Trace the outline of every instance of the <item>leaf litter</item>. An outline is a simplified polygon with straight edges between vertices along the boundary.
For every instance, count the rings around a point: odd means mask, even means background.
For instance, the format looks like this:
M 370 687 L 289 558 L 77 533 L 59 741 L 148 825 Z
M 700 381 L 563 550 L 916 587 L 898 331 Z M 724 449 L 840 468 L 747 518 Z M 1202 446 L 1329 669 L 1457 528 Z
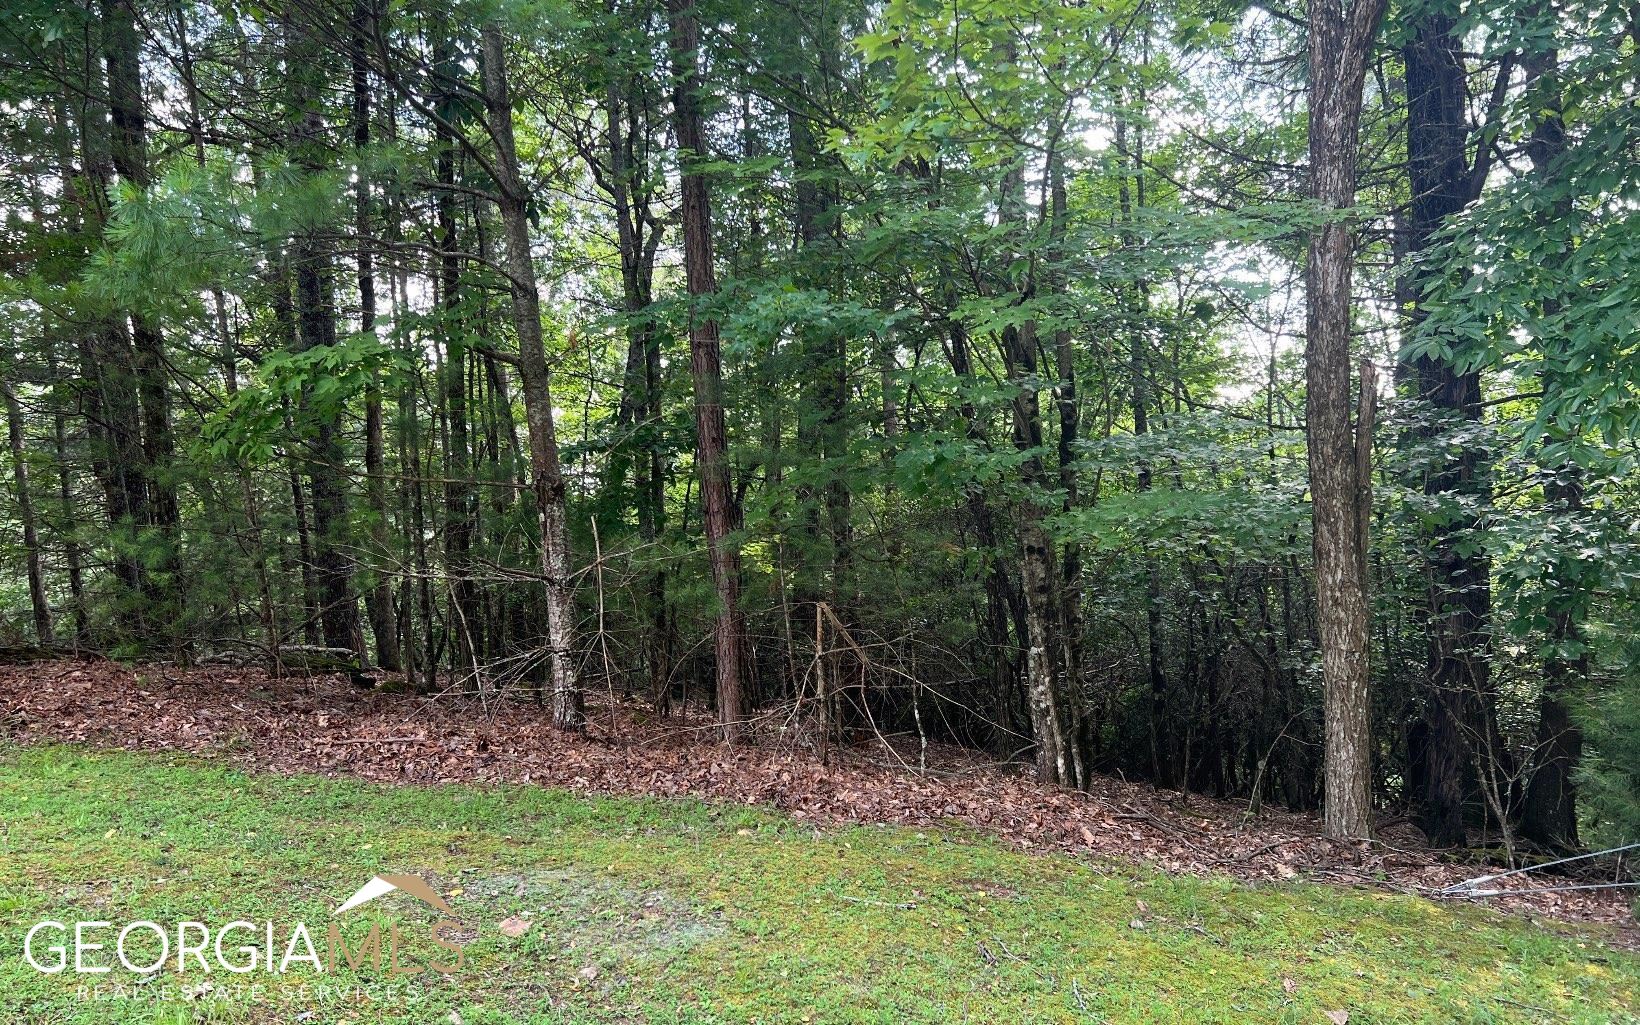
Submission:
M 1345 843 L 1322 837 L 1315 817 L 1269 808 L 1249 817 L 1244 806 L 1098 775 L 1085 793 L 1039 784 L 1014 766 L 951 745 L 930 745 L 929 772 L 917 772 L 879 738 L 822 753 L 763 730 L 733 748 L 712 739 L 711 719 L 701 713 L 658 716 L 646 702 L 590 692 L 586 734 L 563 734 L 529 701 L 441 698 L 356 688 L 343 675 L 277 679 L 260 670 L 62 660 L 0 667 L 0 735 L 21 743 L 71 742 L 106 748 L 222 754 L 252 768 L 288 773 L 346 774 L 381 782 L 424 784 L 520 783 L 556 787 L 587 795 L 690 797 L 721 803 L 772 807 L 815 825 L 882 824 L 917 828 L 959 824 L 1028 851 L 1061 851 L 1099 860 L 1141 864 L 1170 873 L 1229 877 L 1252 883 L 1304 880 L 1426 894 L 1474 875 L 1478 866 L 1444 861 L 1410 824 L 1386 827 L 1374 843 Z M 1622 889 L 1515 894 L 1488 902 L 1501 911 L 1554 921 L 1611 925 L 1602 938 L 1619 946 L 1640 947 L 1640 932 Z M 1523 892 L 1538 882 L 1525 874 L 1492 885 Z

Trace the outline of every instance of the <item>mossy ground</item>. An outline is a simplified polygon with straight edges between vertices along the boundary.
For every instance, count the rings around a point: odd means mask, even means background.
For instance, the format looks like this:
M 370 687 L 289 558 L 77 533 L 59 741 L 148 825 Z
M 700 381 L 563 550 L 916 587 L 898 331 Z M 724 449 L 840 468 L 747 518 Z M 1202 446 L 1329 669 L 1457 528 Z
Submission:
M 1604 948 L 1593 938 L 1546 930 L 1476 909 L 1383 894 L 1301 885 L 1261 887 L 1018 853 L 965 834 L 865 827 L 821 831 L 771 812 L 682 801 L 592 799 L 531 787 L 391 787 L 309 776 L 249 775 L 200 759 L 35 746 L 0 755 L 0 1020 L 46 1023 L 326 1022 L 489 1025 L 530 1022 L 885 1022 L 1327 1023 L 1327 1012 L 1348 1011 L 1350 1023 L 1640 1022 L 1640 959 Z M 200 989 L 199 969 L 131 986 L 118 999 L 82 1000 L 77 987 L 113 978 L 38 974 L 22 960 L 23 932 L 39 919 L 303 921 L 322 931 L 334 906 L 375 873 L 422 873 L 476 929 L 458 972 L 390 981 L 370 971 L 254 977 L 261 991 L 232 990 L 244 977 L 209 976 L 216 989 L 188 999 L 150 999 Z M 432 913 L 395 897 L 348 914 L 424 931 Z M 533 923 L 517 938 L 498 929 L 508 916 Z

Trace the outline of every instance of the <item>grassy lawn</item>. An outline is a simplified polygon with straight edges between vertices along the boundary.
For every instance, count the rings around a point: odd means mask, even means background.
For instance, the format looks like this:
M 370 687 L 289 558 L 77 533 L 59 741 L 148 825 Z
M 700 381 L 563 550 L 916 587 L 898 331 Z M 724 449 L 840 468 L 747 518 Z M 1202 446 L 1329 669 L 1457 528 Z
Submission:
M 58 746 L 0 753 L 0 1008 L 4 1022 L 398 1022 L 420 1025 L 532 1022 L 1328 1022 L 1347 1010 L 1349 1023 L 1640 1022 L 1640 959 L 1473 909 L 1392 896 L 1308 886 L 1256 887 L 1020 854 L 966 834 L 873 828 L 822 831 L 770 812 L 675 801 L 588 799 L 535 787 L 393 788 L 346 780 L 243 774 L 211 762 L 163 755 L 102 754 Z M 219 970 L 141 978 L 119 969 L 107 976 L 39 975 L 22 958 L 24 932 L 37 920 L 304 921 L 320 938 L 336 905 L 377 872 L 419 872 L 475 930 L 458 971 L 392 979 L 371 970 L 253 976 L 261 989 Z M 435 914 L 401 894 L 348 913 L 350 930 L 372 920 L 422 936 Z M 123 987 L 86 1000 L 76 988 L 99 982 Z

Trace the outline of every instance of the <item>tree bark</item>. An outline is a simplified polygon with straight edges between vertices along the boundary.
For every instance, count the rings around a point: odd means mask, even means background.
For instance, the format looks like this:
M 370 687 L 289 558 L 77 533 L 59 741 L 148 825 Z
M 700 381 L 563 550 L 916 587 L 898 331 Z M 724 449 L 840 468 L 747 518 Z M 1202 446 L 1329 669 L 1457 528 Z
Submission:
M 371 533 L 377 559 L 386 559 L 392 550 L 385 482 L 382 398 L 378 374 L 373 371 L 365 402 L 366 435 L 364 456 L 367 499 L 372 513 Z M 367 39 L 377 17 L 371 0 L 355 0 L 350 25 L 350 50 L 353 92 L 353 139 L 356 156 L 362 163 L 369 147 L 372 97 L 366 51 Z M 355 195 L 357 281 L 360 306 L 360 331 L 369 334 L 376 330 L 377 307 L 372 242 L 371 189 L 365 167 L 356 168 Z M 379 569 L 372 573 L 373 581 L 365 600 L 376 648 L 376 659 L 382 669 L 397 673 L 402 667 L 390 575 Z
M 311 400 L 311 388 L 303 388 L 300 407 L 311 496 L 315 580 L 320 602 L 320 619 L 325 645 L 363 653 L 357 602 L 353 589 L 345 474 L 345 452 L 341 441 L 340 409 L 315 408 Z M 331 241 L 315 227 L 302 227 L 290 242 L 290 262 L 296 289 L 297 352 L 333 347 L 337 339 Z M 298 16 L 286 25 L 289 34 L 293 162 L 305 173 L 316 177 L 325 171 L 328 154 L 318 98 L 320 84 L 312 79 L 324 44 L 315 27 Z
M 7 414 L 8 438 L 14 477 L 13 482 L 22 534 L 33 621 L 39 645 L 48 648 L 55 644 L 55 635 L 42 565 L 36 518 L 30 484 L 29 466 L 25 448 L 21 406 L 12 387 L 6 382 L 0 381 L 0 392 Z
M 1445 512 L 1430 530 L 1426 588 L 1425 757 L 1420 822 L 1432 846 L 1460 846 L 1466 841 L 1464 806 L 1474 741 L 1484 727 L 1489 678 L 1490 565 L 1486 555 L 1467 543 L 1477 524 L 1474 512 Z M 1427 315 L 1418 300 L 1429 272 L 1415 262 L 1430 249 L 1434 234 L 1474 198 L 1468 160 L 1465 73 L 1453 17 L 1432 10 L 1421 15 L 1403 52 L 1406 65 L 1408 178 L 1411 192 L 1406 251 L 1413 264 L 1407 276 L 1407 328 L 1414 331 Z M 1480 420 L 1481 384 L 1479 370 L 1461 371 L 1450 361 L 1424 356 L 1416 360 L 1409 375 L 1420 397 L 1440 419 L 1427 434 L 1436 438 L 1457 424 L 1472 424 Z M 1442 460 L 1423 480 L 1424 492 L 1446 505 L 1487 493 L 1481 456 L 1472 445 L 1463 445 L 1455 458 Z
M 159 557 L 153 564 L 160 576 L 156 582 L 164 599 L 176 601 L 182 597 L 178 551 L 180 540 L 180 515 L 174 480 L 174 455 L 164 338 L 159 326 L 144 312 L 132 310 L 130 316 L 136 360 L 135 366 L 140 402 L 149 519 L 162 541 Z M 112 161 L 117 175 L 136 188 L 145 190 L 152 184 L 146 146 L 146 107 L 140 71 L 140 39 L 136 30 L 131 0 L 104 0 L 103 8 L 108 30 L 106 58 L 110 117 L 113 127 Z M 182 613 L 180 605 L 172 612 Z
M 490 131 L 496 150 L 494 169 L 505 239 L 505 264 L 510 283 L 515 331 L 518 337 L 520 373 L 540 534 L 540 560 L 547 591 L 548 643 L 552 658 L 551 720 L 559 729 L 578 730 L 584 727 L 583 701 L 576 664 L 575 614 L 566 528 L 566 488 L 559 460 L 548 368 L 546 364 L 536 276 L 530 247 L 527 196 L 519 175 L 512 119 L 512 108 L 505 68 L 505 47 L 500 27 L 490 23 L 482 30 L 483 72 Z
M 1580 845 L 1577 817 L 1577 791 L 1575 775 L 1582 753 L 1583 733 L 1569 712 L 1569 689 L 1588 675 L 1588 656 L 1581 653 L 1569 657 L 1557 650 L 1566 645 L 1583 646 L 1583 623 L 1588 595 L 1576 582 L 1557 582 L 1550 608 L 1550 639 L 1557 651 L 1544 664 L 1534 767 L 1527 788 L 1521 826 L 1521 836 L 1552 848 L 1575 849 Z M 1526 52 L 1522 61 L 1529 89 L 1543 90 L 1544 98 L 1537 102 L 1527 150 L 1536 177 L 1551 183 L 1567 144 L 1558 79 L 1560 55 L 1552 46 Z M 1584 503 L 1582 476 L 1577 465 L 1563 464 L 1549 468 L 1544 485 L 1544 502 L 1556 519 L 1575 520 L 1582 515 Z M 1569 199 L 1556 204 L 1553 215 L 1562 218 L 1570 213 Z M 1545 314 L 1558 313 L 1558 305 L 1553 298 L 1545 302 Z M 1547 375 L 1542 383 L 1547 392 L 1560 384 Z
M 639 537 L 647 547 L 656 543 L 664 526 L 666 459 L 659 436 L 662 414 L 660 334 L 650 308 L 655 260 L 663 230 L 651 213 L 652 194 L 638 168 L 633 136 L 650 130 L 647 121 L 639 122 L 634 91 L 641 87 L 635 77 L 624 79 L 631 88 L 623 91 L 620 81 L 611 81 L 606 91 L 605 145 L 609 162 L 608 188 L 615 210 L 627 327 L 628 351 L 619 422 L 636 430 L 642 442 L 634 471 Z M 659 708 L 664 706 L 671 675 L 666 568 L 662 563 L 647 571 L 639 610 L 650 696 Z
M 1040 456 L 1044 435 L 1037 378 L 1039 369 L 1037 323 L 1029 318 L 1005 326 L 1001 333 L 1001 347 L 1008 378 L 1015 391 L 1012 407 L 1014 441 L 1026 455 L 1021 468 L 1026 493 L 1019 506 L 1020 570 L 1026 617 L 1026 694 L 1031 717 L 1038 780 L 1080 787 L 1082 776 L 1072 704 L 1061 679 L 1061 652 L 1059 575 L 1054 545 L 1044 525 L 1045 513 L 1036 494 L 1047 487 L 1048 478 Z M 1016 232 L 1015 244 L 1022 246 L 1026 225 L 1023 157 L 1003 174 L 998 197 L 998 223 Z M 1014 290 L 998 293 L 1015 305 L 1033 299 L 1037 283 L 1033 272 Z M 1012 259 L 1028 258 L 1029 254 L 1018 252 L 1007 254 Z
M 696 419 L 696 460 L 699 468 L 709 560 L 720 607 L 714 631 L 718 717 L 727 741 L 738 738 L 746 711 L 742 680 L 743 642 L 739 608 L 740 558 L 729 537 L 737 518 L 726 458 L 727 442 L 718 323 L 699 308 L 700 301 L 717 291 L 712 252 L 710 196 L 707 180 L 693 165 L 707 155 L 699 95 L 703 87 L 699 71 L 699 33 L 694 0 L 667 0 L 674 84 L 673 103 L 678 150 L 682 164 L 682 226 L 687 290 L 691 298 L 690 327 L 691 368 Z
M 1325 730 L 1324 830 L 1334 838 L 1363 838 L 1370 834 L 1371 784 L 1369 609 L 1363 539 L 1367 527 L 1358 502 L 1365 486 L 1357 461 L 1358 437 L 1351 423 L 1350 344 L 1354 233 L 1346 211 L 1354 204 L 1360 112 L 1366 65 L 1387 0 L 1354 0 L 1347 12 L 1340 0 L 1311 0 L 1308 19 L 1310 196 L 1330 221 L 1310 234 L 1306 266 L 1307 322 L 1306 361 L 1306 409 L 1319 631 L 1323 665 Z

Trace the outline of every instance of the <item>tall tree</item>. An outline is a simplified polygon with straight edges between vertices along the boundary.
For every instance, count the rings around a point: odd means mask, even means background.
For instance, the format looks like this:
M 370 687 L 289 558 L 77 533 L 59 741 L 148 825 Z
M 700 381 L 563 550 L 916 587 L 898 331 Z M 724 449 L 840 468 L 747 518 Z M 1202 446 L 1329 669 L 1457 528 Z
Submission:
M 1046 490 L 1047 476 L 1040 457 L 1044 436 L 1038 385 L 1040 344 L 1036 319 L 1025 316 L 1003 326 L 1000 341 L 1005 369 L 1016 392 L 1012 404 L 1013 438 L 1022 455 L 1022 471 L 1027 494 L 1019 505 L 1020 571 L 1026 610 L 1026 692 L 1036 750 L 1036 769 L 1039 780 L 1073 786 L 1082 785 L 1081 757 L 1071 704 L 1062 684 L 1060 579 L 1053 542 L 1044 524 L 1045 512 L 1037 495 Z M 1004 266 L 1036 262 L 1025 250 L 1027 226 L 1024 153 L 1010 161 L 1001 181 L 998 202 L 999 222 L 1011 230 L 1013 251 L 1004 254 Z M 1002 300 L 1021 305 L 1034 300 L 1037 286 L 1034 268 L 1023 275 L 1016 292 L 1005 292 Z M 1014 59 L 1010 40 L 1008 61 Z
M 1526 792 L 1521 828 L 1524 837 L 1555 848 L 1570 849 L 1578 846 L 1576 770 L 1582 755 L 1583 732 L 1570 711 L 1570 691 L 1590 670 L 1582 623 L 1588 596 L 1574 573 L 1557 574 L 1549 601 L 1551 654 L 1543 666 L 1543 682 L 1538 705 L 1535 765 Z M 1528 7 L 1532 31 L 1522 59 L 1533 114 L 1526 148 L 1536 180 L 1556 199 L 1545 217 L 1570 218 L 1572 203 L 1558 179 L 1567 148 L 1558 49 L 1555 45 L 1554 7 L 1546 1 Z M 1569 460 L 1550 467 L 1544 477 L 1544 501 L 1553 517 L 1574 520 L 1584 512 L 1584 489 L 1581 469 Z M 1549 371 L 1542 382 L 1546 392 L 1574 388 L 1561 374 Z M 1557 298 L 1545 298 L 1541 315 L 1552 319 L 1559 311 Z
M 1411 378 L 1418 397 L 1429 403 L 1434 421 L 1426 432 L 1441 448 L 1425 475 L 1424 490 L 1440 504 L 1430 531 L 1425 609 L 1428 654 L 1424 716 L 1422 826 L 1431 842 L 1440 846 L 1462 845 L 1466 838 L 1463 813 L 1466 789 L 1486 717 L 1483 706 L 1489 689 L 1490 562 L 1475 540 L 1479 503 L 1487 491 L 1480 452 L 1473 443 L 1457 441 L 1455 457 L 1447 457 L 1446 434 L 1480 421 L 1482 393 L 1479 369 L 1426 353 L 1414 359 Z M 1490 161 L 1490 140 L 1484 137 L 1476 149 L 1474 168 L 1469 164 L 1466 72 L 1454 16 L 1438 4 L 1422 11 L 1403 50 L 1406 69 L 1406 147 L 1410 197 L 1406 247 L 1413 264 L 1408 273 L 1411 302 L 1405 313 L 1411 332 L 1425 319 L 1424 305 L 1418 298 L 1432 269 L 1419 262 L 1433 247 L 1435 234 L 1475 198 Z M 1497 94 L 1506 86 L 1511 62 L 1503 62 Z
M 304 463 L 310 483 L 315 577 L 324 642 L 328 646 L 363 652 L 353 582 L 353 562 L 346 481 L 347 467 L 339 403 L 317 394 L 311 380 L 302 390 L 299 419 L 304 431 Z M 326 126 L 324 105 L 326 40 L 323 27 L 307 12 L 297 12 L 286 21 L 290 68 L 289 145 L 293 163 L 313 181 L 323 175 L 333 159 Z M 294 282 L 297 353 L 316 355 L 337 345 L 333 231 L 311 220 L 298 225 L 289 245 L 289 263 Z
M 1354 217 L 1361 104 L 1367 64 L 1387 0 L 1311 0 L 1308 16 L 1309 193 L 1325 223 L 1310 233 L 1305 271 L 1307 310 L 1305 361 L 1306 405 L 1316 591 L 1324 683 L 1325 747 L 1324 826 L 1329 836 L 1359 838 L 1370 833 L 1372 758 L 1370 708 L 1368 570 L 1366 559 L 1368 472 L 1371 441 L 1370 403 L 1374 386 L 1369 364 L 1364 363 L 1358 424 L 1351 426 L 1351 348 Z
M 163 331 L 152 315 L 138 307 L 128 311 L 134 356 L 133 367 L 140 404 L 141 466 L 127 470 L 142 473 L 147 517 L 158 543 L 156 555 L 149 560 L 153 573 L 143 578 L 155 586 L 152 596 L 170 605 L 165 622 L 182 613 L 182 569 L 179 561 L 180 513 L 176 489 L 167 358 Z M 147 148 L 147 102 L 144 96 L 141 69 L 141 39 L 136 29 L 133 0 L 102 0 L 108 104 L 112 127 L 111 162 L 120 179 L 137 190 L 147 190 L 152 178 Z
M 355 197 L 356 259 L 360 332 L 373 333 L 377 330 L 376 280 L 374 270 L 373 215 L 370 177 L 365 165 L 371 140 L 372 86 L 367 54 L 368 38 L 375 27 L 377 15 L 373 0 L 355 0 L 349 24 L 349 52 L 351 64 L 353 141 L 359 166 L 355 172 Z M 386 493 L 382 399 L 379 372 L 373 370 L 365 401 L 365 441 L 364 464 L 367 497 L 372 517 L 372 538 L 377 559 L 385 559 L 390 552 L 388 507 Z M 396 672 L 402 668 L 390 577 L 379 570 L 365 599 L 376 647 L 377 662 L 385 670 Z
M 471 482 L 472 460 L 467 399 L 470 327 L 464 317 L 462 287 L 462 242 L 458 233 L 457 139 L 463 109 L 461 72 L 448 19 L 440 13 L 431 23 L 434 94 L 437 183 L 434 197 L 438 246 L 437 294 L 440 306 L 440 339 L 444 349 L 439 394 L 445 431 L 444 492 L 445 517 L 443 530 L 445 569 L 449 582 L 451 658 L 459 676 L 471 673 L 475 654 L 474 618 L 467 612 L 475 606 L 477 594 L 471 580 L 471 550 L 477 513 L 476 498 Z
M 482 30 L 483 72 L 489 132 L 496 152 L 488 169 L 494 177 L 505 239 L 505 267 L 511 299 L 540 536 L 540 558 L 547 596 L 547 637 L 552 660 L 551 719 L 560 729 L 579 730 L 584 724 L 583 700 L 576 663 L 576 616 L 566 524 L 566 490 L 557 443 L 550 378 L 545 356 L 537 278 L 531 248 L 527 190 L 521 179 L 514 135 L 512 102 L 506 71 L 506 49 L 501 27 L 491 22 Z
M 55 642 L 55 635 L 42 564 L 38 525 L 30 484 L 29 463 L 25 446 L 21 406 L 14 390 L 8 382 L 0 381 L 0 395 L 6 411 L 9 446 L 13 470 L 13 488 L 17 503 L 26 561 L 28 587 L 36 637 L 41 646 L 50 648 Z
M 701 102 L 703 87 L 699 69 L 700 33 L 693 0 L 667 0 L 670 48 L 673 65 L 673 115 L 682 171 L 682 203 L 681 222 L 687 290 L 692 302 L 689 317 L 690 353 L 696 424 L 696 453 L 711 570 L 719 604 L 714 633 L 717 712 L 726 739 L 735 740 L 745 716 L 740 590 L 740 557 L 730 537 L 738 518 L 727 465 L 727 430 L 723 402 L 722 365 L 718 322 L 701 307 L 717 290 L 713 256 L 711 201 L 708 180 L 699 166 L 707 156 Z

